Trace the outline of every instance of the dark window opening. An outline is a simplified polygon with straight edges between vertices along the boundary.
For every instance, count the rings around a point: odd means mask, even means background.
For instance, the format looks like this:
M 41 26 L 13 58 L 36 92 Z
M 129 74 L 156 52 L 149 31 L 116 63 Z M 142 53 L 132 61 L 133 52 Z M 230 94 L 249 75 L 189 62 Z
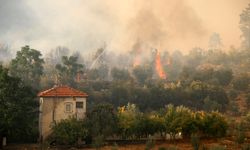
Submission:
M 76 102 L 76 108 L 83 108 L 83 102 Z

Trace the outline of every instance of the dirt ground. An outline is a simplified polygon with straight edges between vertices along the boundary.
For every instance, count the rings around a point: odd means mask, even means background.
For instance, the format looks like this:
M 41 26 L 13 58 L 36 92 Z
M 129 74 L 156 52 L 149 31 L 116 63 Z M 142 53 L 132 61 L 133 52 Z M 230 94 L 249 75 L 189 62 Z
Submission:
M 153 150 L 158 150 L 158 148 L 163 147 L 167 148 L 170 147 L 177 147 L 178 149 L 179 150 L 193 150 L 193 148 L 190 142 L 191 141 L 186 141 L 180 140 L 182 141 L 177 141 L 173 142 L 169 141 L 163 142 L 159 142 L 155 143 Z M 204 147 L 209 148 L 216 145 L 224 146 L 227 150 L 241 150 L 241 147 L 236 145 L 235 143 L 229 140 L 225 139 L 219 141 L 215 140 L 203 140 L 201 143 Z M 145 150 L 146 145 L 144 144 L 137 144 L 135 145 L 118 145 L 118 149 L 121 150 Z M 110 150 L 114 147 L 112 146 L 106 146 L 102 148 L 100 149 L 102 150 Z M 96 150 L 93 148 L 87 148 L 87 150 Z
M 162 147 L 169 148 L 167 147 L 172 147 L 174 146 L 178 148 L 178 150 L 193 150 L 191 143 L 187 140 L 182 140 L 178 141 L 170 141 L 160 142 L 156 142 L 154 147 L 153 150 L 158 150 L 158 148 Z M 241 150 L 241 146 L 239 144 L 238 146 L 232 141 L 228 139 L 221 139 L 219 140 L 202 140 L 201 142 L 204 147 L 209 148 L 214 145 L 218 145 L 223 146 L 228 150 Z M 11 144 L 6 147 L 5 146 L 5 150 L 41 150 L 38 144 Z M 118 147 L 117 145 L 118 150 L 145 150 L 145 144 L 133 144 L 119 145 L 118 143 Z M 52 150 L 64 150 L 68 149 L 73 150 L 96 150 L 93 148 L 64 148 L 60 147 L 62 148 L 44 148 L 47 150 L 47 149 Z M 112 145 L 110 146 L 105 146 L 99 149 L 102 150 L 112 150 L 113 146 Z

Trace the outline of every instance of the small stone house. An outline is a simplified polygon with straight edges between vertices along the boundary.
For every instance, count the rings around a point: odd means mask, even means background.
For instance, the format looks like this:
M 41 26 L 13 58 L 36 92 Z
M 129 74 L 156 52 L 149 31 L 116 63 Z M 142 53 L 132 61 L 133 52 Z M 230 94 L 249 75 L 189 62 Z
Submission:
M 86 99 L 88 95 L 85 93 L 67 86 L 56 86 L 52 88 L 44 91 L 43 91 L 38 94 L 38 97 L 40 97 L 39 118 L 39 129 L 40 139 L 43 140 L 47 138 L 50 135 L 51 131 L 51 127 L 54 123 L 58 122 L 63 119 L 66 119 L 70 117 L 75 117 L 78 119 L 82 119 L 85 117 L 86 109 Z

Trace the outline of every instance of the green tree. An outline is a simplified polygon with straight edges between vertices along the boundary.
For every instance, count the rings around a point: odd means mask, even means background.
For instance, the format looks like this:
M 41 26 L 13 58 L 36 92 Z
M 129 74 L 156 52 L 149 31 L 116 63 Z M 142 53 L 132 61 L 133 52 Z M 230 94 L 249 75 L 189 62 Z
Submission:
M 13 77 L 14 76 L 21 78 L 24 83 L 33 87 L 34 88 L 38 89 L 39 87 L 40 80 L 43 73 L 43 68 L 44 60 L 40 57 L 42 56 L 40 52 L 34 49 L 30 49 L 30 47 L 29 46 L 25 46 L 21 48 L 21 51 L 18 51 L 16 55 L 16 58 L 11 60 L 10 67 L 10 73 Z
M 95 106 L 91 112 L 87 114 L 89 129 L 91 136 L 94 137 L 103 136 L 105 140 L 105 138 L 112 136 L 116 133 L 117 129 L 117 119 L 116 115 L 114 111 L 115 111 L 112 105 L 110 104 L 97 104 L 99 105 Z
M 165 116 L 165 124 L 167 133 L 169 133 L 172 139 L 175 139 L 176 134 L 183 131 L 186 132 L 185 129 L 187 127 L 189 120 L 190 122 L 191 116 L 191 110 L 188 109 L 188 108 L 181 106 L 176 107 L 176 108 L 172 105 L 171 104 L 166 107 L 167 110 Z
M 62 59 L 62 63 L 64 64 L 57 64 L 56 67 L 57 72 L 58 70 L 59 81 L 60 83 L 65 84 L 70 84 L 71 86 L 75 86 L 75 80 L 77 76 L 77 73 L 82 72 L 83 72 L 84 67 L 83 65 L 78 63 L 78 58 L 77 56 L 73 56 L 67 57 L 69 56 L 63 56 Z
M 36 95 L 32 88 L 24 85 L 19 78 L 9 76 L 7 69 L 0 66 L 0 121 L 0 138 L 6 136 L 11 141 L 31 141 L 36 139 L 37 123 L 35 121 L 38 116 L 36 109 L 38 105 L 34 99 Z
M 224 116 L 217 112 L 212 112 L 204 115 L 203 121 L 203 125 L 202 130 L 204 134 L 208 137 L 224 137 L 226 135 L 227 127 L 228 129 L 228 124 Z
M 117 113 L 118 121 L 118 126 L 119 132 L 123 139 L 124 138 L 129 138 L 133 137 L 134 133 L 133 129 L 137 116 L 141 114 L 140 113 L 138 109 L 135 104 L 130 104 L 129 102 L 126 106 L 118 107 L 118 115 Z
M 242 46 L 247 49 L 250 49 L 250 3 L 249 3 L 247 8 L 243 10 L 241 14 L 240 15 L 240 28 L 242 32 L 242 37 L 243 39 Z

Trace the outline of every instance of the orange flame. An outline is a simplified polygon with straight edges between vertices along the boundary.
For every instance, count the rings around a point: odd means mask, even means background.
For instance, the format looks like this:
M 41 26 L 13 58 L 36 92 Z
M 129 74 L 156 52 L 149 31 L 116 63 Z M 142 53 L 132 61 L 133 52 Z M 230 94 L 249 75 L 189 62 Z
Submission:
M 161 60 L 159 52 L 157 50 L 155 62 L 156 68 L 156 70 L 158 74 L 161 79 L 166 79 L 166 74 L 163 69 L 161 62 Z
M 133 66 L 134 67 L 139 66 L 141 63 L 141 61 L 139 57 L 138 56 L 134 59 Z

